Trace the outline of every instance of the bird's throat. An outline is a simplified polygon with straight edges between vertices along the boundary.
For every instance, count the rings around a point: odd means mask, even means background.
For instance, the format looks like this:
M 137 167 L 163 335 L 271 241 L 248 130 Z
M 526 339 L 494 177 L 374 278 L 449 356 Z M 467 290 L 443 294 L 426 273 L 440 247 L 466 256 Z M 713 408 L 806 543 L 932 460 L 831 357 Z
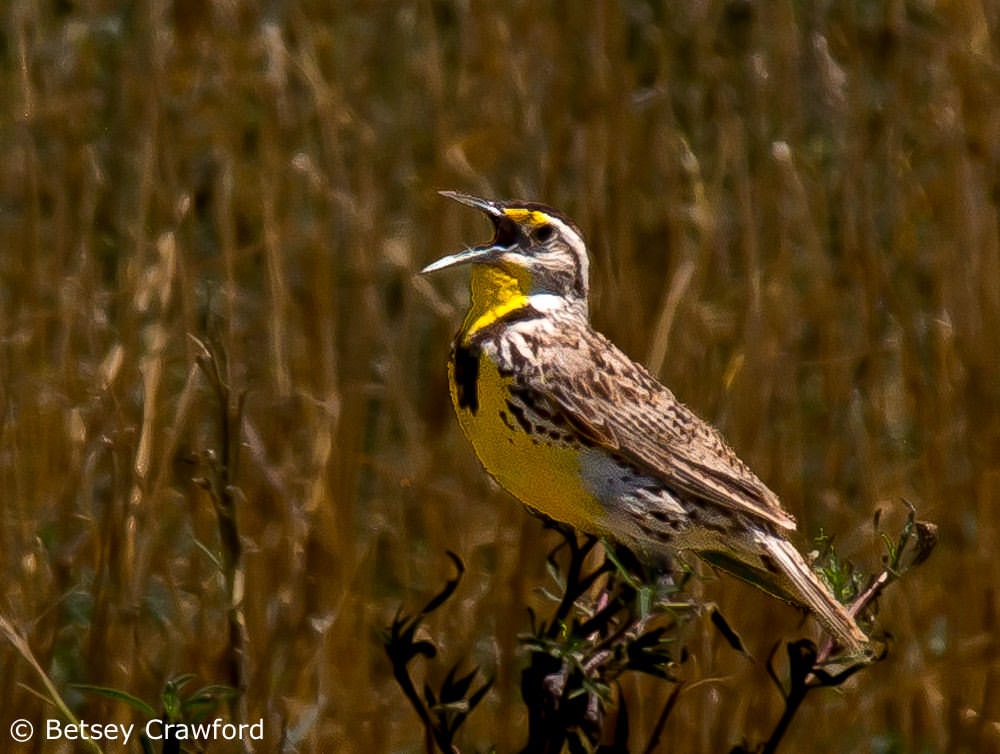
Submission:
M 467 343 L 476 333 L 512 313 L 530 305 L 528 293 L 531 275 L 525 271 L 523 276 L 516 276 L 496 267 L 484 265 L 474 265 L 471 277 L 471 302 L 462 327 L 463 341 Z

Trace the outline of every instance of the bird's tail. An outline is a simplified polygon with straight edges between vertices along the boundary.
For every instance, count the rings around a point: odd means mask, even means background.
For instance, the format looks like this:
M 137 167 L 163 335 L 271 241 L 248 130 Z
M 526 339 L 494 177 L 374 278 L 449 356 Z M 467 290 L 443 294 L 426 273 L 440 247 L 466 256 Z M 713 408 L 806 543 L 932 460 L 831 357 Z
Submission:
M 796 548 L 784 538 L 759 529 L 755 534 L 755 548 L 738 552 L 722 547 L 698 551 L 699 556 L 714 566 L 782 600 L 802 607 L 812 612 L 827 632 L 851 655 L 863 659 L 871 659 L 875 653 L 874 645 L 841 603 L 837 601 L 831 592 L 821 581 Z
M 861 657 L 871 657 L 874 651 L 872 642 L 841 603 L 837 601 L 831 592 L 821 581 L 797 549 L 785 538 L 761 531 L 757 542 L 771 559 L 774 565 L 787 582 L 784 587 L 793 601 L 809 609 L 828 632 L 849 654 Z

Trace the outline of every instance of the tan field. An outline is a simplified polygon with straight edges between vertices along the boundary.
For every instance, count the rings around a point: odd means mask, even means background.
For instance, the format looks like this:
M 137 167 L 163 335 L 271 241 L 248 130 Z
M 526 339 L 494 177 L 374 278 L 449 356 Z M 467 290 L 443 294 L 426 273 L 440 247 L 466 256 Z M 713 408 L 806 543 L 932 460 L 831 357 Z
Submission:
M 468 2 L 8 1 L 0 14 L 0 557 L 0 750 L 15 719 L 30 720 L 37 733 L 16 752 L 141 751 L 139 745 L 45 739 L 46 719 L 145 724 L 148 714 L 78 684 L 116 689 L 162 712 L 161 694 L 169 679 L 194 673 L 181 698 L 211 684 L 244 687 L 206 717 L 263 724 L 263 739 L 209 740 L 206 752 L 423 753 L 424 731 L 395 681 L 378 637 L 399 609 L 415 611 L 451 576 L 450 549 L 468 569 L 455 595 L 427 621 L 440 658 L 414 667 L 438 682 L 457 661 L 496 680 L 457 737 L 462 752 L 516 752 L 525 744 L 527 717 L 519 692 L 529 608 L 545 611 L 546 555 L 558 539 L 485 476 L 452 415 L 444 372 L 450 338 L 465 312 L 467 270 L 417 277 L 425 263 L 490 236 L 483 218 L 435 194 L 440 188 L 547 202 L 572 216 L 590 241 L 594 324 L 720 430 L 799 521 L 801 550 L 822 532 L 833 535 L 840 554 L 873 571 L 885 550 L 876 527 L 897 532 L 909 501 L 940 529 L 937 551 L 881 598 L 878 625 L 889 637 L 889 656 L 837 688 L 812 692 L 792 723 L 781 752 L 919 754 L 1000 752 L 1000 7 L 994 1 L 860 3 Z M 762 662 L 776 641 L 817 635 L 798 612 L 737 581 L 703 570 L 689 596 L 719 606 L 757 661 L 736 653 L 704 617 L 685 630 L 684 683 L 655 750 L 717 754 L 764 741 L 783 710 Z M 642 752 L 674 683 L 625 676 L 633 751 Z

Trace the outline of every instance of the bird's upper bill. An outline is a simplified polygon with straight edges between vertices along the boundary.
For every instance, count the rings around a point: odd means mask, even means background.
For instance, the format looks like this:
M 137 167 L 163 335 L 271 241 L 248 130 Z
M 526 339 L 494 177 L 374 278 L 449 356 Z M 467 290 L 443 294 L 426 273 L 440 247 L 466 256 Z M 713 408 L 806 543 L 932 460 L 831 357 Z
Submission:
M 536 209 L 511 206 L 507 204 L 453 191 L 439 191 L 441 195 L 481 211 L 494 222 L 495 236 L 488 244 L 472 247 L 441 258 L 422 269 L 420 273 L 428 273 L 454 266 L 468 263 L 483 262 L 515 249 L 526 239 L 520 229 L 525 226 L 533 227 L 545 224 L 549 219 L 544 212 Z

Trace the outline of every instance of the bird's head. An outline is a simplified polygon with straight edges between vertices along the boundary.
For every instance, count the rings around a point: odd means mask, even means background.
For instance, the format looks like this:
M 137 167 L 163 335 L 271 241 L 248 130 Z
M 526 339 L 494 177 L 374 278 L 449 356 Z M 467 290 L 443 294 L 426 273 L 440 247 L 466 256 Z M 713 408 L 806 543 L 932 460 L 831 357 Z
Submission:
M 442 195 L 484 212 L 494 225 L 494 237 L 489 243 L 473 247 L 442 258 L 425 267 L 421 272 L 426 273 L 466 263 L 493 268 L 514 279 L 521 295 L 528 297 L 539 295 L 556 296 L 568 302 L 586 307 L 588 292 L 588 255 L 581 231 L 571 220 L 556 210 L 538 203 L 517 201 L 494 201 L 452 191 L 441 191 Z

